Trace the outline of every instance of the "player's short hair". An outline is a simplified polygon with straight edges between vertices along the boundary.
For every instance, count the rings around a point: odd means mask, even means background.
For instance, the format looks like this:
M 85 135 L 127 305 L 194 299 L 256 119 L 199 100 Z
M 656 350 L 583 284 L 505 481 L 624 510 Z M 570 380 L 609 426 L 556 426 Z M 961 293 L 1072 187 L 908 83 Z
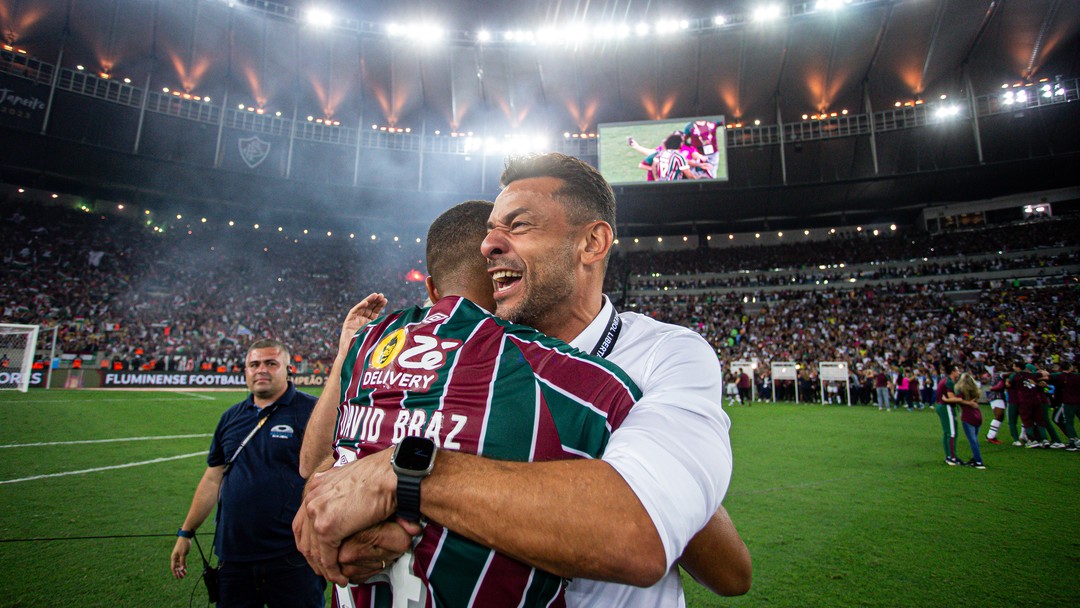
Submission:
M 480 246 L 487 233 L 486 225 L 494 204 L 489 201 L 471 200 L 459 204 L 442 213 L 430 226 L 427 235 L 426 252 L 427 268 L 437 287 L 444 288 L 445 282 L 465 273 L 469 276 L 486 272 L 486 261 L 481 252 Z
M 281 342 L 274 339 L 265 338 L 256 341 L 249 346 L 247 354 L 256 349 L 275 348 L 279 350 L 284 356 L 286 363 L 289 364 L 290 356 L 290 349 Z
M 1059 363 L 1060 369 L 1065 372 L 1071 371 L 1073 367 L 1072 363 L 1067 360 L 1062 359 Z
M 565 182 L 554 193 L 566 209 L 568 220 L 574 225 L 579 226 L 592 221 L 601 220 L 609 224 L 616 239 L 616 205 L 614 193 L 609 184 L 597 170 L 579 159 L 560 153 L 547 153 L 509 157 L 499 183 L 505 187 L 518 180 L 540 177 L 553 177 Z
M 681 148 L 683 143 L 683 138 L 681 134 L 673 134 L 664 139 L 664 149 L 677 150 Z

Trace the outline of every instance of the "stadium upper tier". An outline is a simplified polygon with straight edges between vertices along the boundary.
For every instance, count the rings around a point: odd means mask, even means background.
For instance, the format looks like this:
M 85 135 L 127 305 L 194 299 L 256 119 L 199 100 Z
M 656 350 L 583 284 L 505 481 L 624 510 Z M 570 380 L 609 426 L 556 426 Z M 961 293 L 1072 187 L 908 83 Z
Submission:
M 226 227 L 155 232 L 134 214 L 99 214 L 48 204 L 6 201 L 0 203 L 0 242 L 5 242 L 0 321 L 58 326 L 60 352 L 119 362 L 126 368 L 237 365 L 251 340 L 269 336 L 285 341 L 301 359 L 298 366 L 307 370 L 328 362 L 334 351 L 340 318 L 354 302 L 373 291 L 385 292 L 393 308 L 416 304 L 423 299 L 422 283 L 406 281 L 424 272 L 422 243 L 308 234 L 294 229 L 253 231 L 241 239 Z M 611 270 L 627 277 L 629 268 L 640 269 L 646 281 L 718 280 L 707 296 L 661 294 L 651 297 L 628 297 L 625 306 L 700 330 L 724 354 L 734 355 L 790 335 L 803 325 L 827 323 L 839 336 L 829 351 L 815 341 L 799 357 L 850 357 L 861 333 L 841 330 L 872 325 L 883 319 L 898 320 L 905 327 L 935 326 L 937 317 L 950 318 L 949 333 L 963 332 L 961 321 L 1010 317 L 997 324 L 1042 337 L 1072 330 L 1076 317 L 1076 220 L 1049 220 L 931 237 L 905 234 L 841 242 L 670 253 L 616 255 Z M 917 284 L 908 280 L 872 287 L 866 282 L 803 286 L 811 292 L 777 291 L 745 297 L 741 290 L 723 288 L 725 277 L 709 279 L 675 274 L 689 270 L 787 267 L 800 276 L 839 261 L 854 264 L 871 260 L 878 271 L 902 280 L 904 272 L 931 273 L 933 281 Z M 1045 300 L 1034 293 L 1056 293 L 1055 308 L 1043 310 L 1019 305 L 1017 298 Z M 1010 277 L 1032 276 L 1031 269 L 1044 290 L 1012 289 Z M 869 301 L 890 303 L 908 317 L 870 313 Z M 989 269 L 1003 274 L 990 280 L 976 275 Z M 999 348 L 999 337 L 976 348 Z M 954 258 L 959 249 L 970 254 L 966 262 Z M 1024 349 L 1039 349 L 1041 342 L 1030 342 Z M 757 353 L 770 356 L 775 346 Z
M 786 3 L 766 19 L 739 2 L 677 7 L 655 2 L 620 10 L 545 11 L 545 3 L 442 2 L 420 20 L 396 3 L 348 2 L 324 15 L 304 1 L 223 0 L 72 2 L 65 0 L 0 0 L 0 88 L 1 180 L 95 198 L 134 199 L 164 212 L 172 202 L 247 210 L 303 209 L 314 215 L 381 217 L 422 226 L 462 198 L 493 198 L 506 154 L 557 149 L 598 165 L 625 147 L 626 137 L 600 137 L 606 126 L 724 116 L 728 182 L 618 186 L 623 234 L 659 235 L 658 227 L 724 231 L 859 222 L 879 217 L 905 225 L 927 203 L 967 201 L 1075 185 L 1080 89 L 1075 73 L 1080 13 L 1075 2 L 974 0 L 948 4 L 906 0 Z

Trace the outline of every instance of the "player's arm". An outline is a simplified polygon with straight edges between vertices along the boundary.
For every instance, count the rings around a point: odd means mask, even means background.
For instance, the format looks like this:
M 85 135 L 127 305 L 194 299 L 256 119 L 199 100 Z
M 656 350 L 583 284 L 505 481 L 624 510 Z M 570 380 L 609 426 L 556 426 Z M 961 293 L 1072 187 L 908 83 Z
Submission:
M 189 510 L 181 528 L 186 531 L 195 532 L 209 516 L 215 507 L 224 473 L 225 466 L 208 466 L 198 484 Z M 178 536 L 171 555 L 171 571 L 174 577 L 179 579 L 186 577 L 187 569 L 186 559 L 193 540 Z
M 954 392 L 947 390 L 942 398 L 942 402 L 948 404 L 952 404 L 966 406 L 970 406 L 971 402 L 965 399 L 954 394 Z
M 699 583 L 718 595 L 725 596 L 738 596 L 748 592 L 752 582 L 752 565 L 750 553 L 725 509 L 721 506 L 706 526 L 693 537 L 679 560 L 679 565 Z
M 333 454 L 334 429 L 340 398 L 340 387 L 342 368 L 354 336 L 363 326 L 377 318 L 388 301 L 382 294 L 373 293 L 351 308 L 343 322 L 339 342 L 339 350 L 326 383 L 307 425 L 300 455 L 300 475 L 306 479 L 313 473 L 326 467 Z
M 636 151 L 646 156 L 653 154 L 655 150 L 642 146 L 636 142 L 636 140 L 631 136 L 628 140 L 628 145 Z

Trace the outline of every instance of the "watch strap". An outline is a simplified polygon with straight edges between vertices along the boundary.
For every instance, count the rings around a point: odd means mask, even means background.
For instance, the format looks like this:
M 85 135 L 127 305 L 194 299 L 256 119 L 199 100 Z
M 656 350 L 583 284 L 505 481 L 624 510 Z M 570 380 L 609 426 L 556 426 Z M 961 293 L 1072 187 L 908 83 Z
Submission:
M 195 532 L 183 529 L 184 528 L 179 528 L 176 535 L 183 538 L 191 539 L 195 537 Z
M 420 486 L 423 478 L 398 474 L 397 495 L 397 515 L 402 518 L 411 521 L 419 521 L 420 517 Z

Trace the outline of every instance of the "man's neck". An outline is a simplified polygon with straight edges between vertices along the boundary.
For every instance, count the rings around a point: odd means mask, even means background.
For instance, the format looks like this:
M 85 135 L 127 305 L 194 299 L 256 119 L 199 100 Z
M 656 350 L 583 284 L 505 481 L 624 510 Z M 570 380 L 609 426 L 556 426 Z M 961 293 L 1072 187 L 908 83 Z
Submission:
M 592 294 L 586 297 L 575 298 L 575 303 L 565 308 L 561 308 L 548 316 L 557 317 L 548 323 L 544 323 L 545 327 L 536 328 L 550 336 L 569 343 L 585 330 L 598 316 L 604 305 L 604 297 L 600 294 Z
M 285 389 L 278 394 L 270 398 L 262 398 L 252 394 L 253 402 L 255 406 L 261 410 L 270 405 L 275 403 L 287 392 L 288 388 Z

